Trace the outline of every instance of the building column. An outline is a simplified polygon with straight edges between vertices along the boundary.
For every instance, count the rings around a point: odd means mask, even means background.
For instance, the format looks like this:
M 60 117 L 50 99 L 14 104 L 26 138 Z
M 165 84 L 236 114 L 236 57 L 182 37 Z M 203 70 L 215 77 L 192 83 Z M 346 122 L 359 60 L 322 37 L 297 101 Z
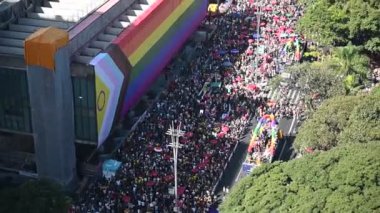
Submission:
M 37 171 L 39 178 L 45 178 L 53 180 L 65 186 L 72 186 L 76 181 L 76 167 L 74 121 L 73 96 L 70 68 L 70 56 L 66 47 L 68 40 L 68 35 L 66 31 L 50 28 L 46 28 L 38 31 L 26 39 L 25 44 L 25 56 L 27 67 L 28 86 L 30 99 L 34 141 Z

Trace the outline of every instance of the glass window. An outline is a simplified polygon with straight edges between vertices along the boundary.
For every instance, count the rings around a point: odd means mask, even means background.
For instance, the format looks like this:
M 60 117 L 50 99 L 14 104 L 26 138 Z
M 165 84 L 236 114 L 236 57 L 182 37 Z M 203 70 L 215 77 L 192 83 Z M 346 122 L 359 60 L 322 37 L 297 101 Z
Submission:
M 92 141 L 96 142 L 97 140 L 96 112 L 95 109 L 95 85 L 93 76 L 84 77 L 80 77 L 74 76 L 76 77 L 72 77 L 73 86 L 74 102 L 75 124 L 75 128 L 76 138 L 81 140 Z
M 24 132 L 32 132 L 31 122 L 30 105 L 26 73 L 25 70 L 20 70 L 4 68 L 0 68 L 0 128 L 3 129 Z

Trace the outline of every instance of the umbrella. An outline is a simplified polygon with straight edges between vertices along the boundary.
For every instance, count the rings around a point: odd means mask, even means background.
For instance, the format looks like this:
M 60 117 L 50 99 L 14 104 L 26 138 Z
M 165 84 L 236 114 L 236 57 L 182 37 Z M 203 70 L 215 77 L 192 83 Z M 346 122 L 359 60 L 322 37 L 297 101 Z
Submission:
M 272 6 L 273 5 L 277 4 L 277 1 L 273 0 L 271 2 Z
M 183 143 L 187 143 L 189 141 L 187 137 L 184 137 L 180 139 L 180 142 Z
M 158 172 L 156 170 L 152 170 L 154 171 L 151 171 L 151 176 L 153 177 L 157 177 L 158 176 Z
M 261 21 L 260 26 L 265 26 L 266 24 L 266 22 L 262 22 Z
M 254 42 L 254 40 L 252 39 L 248 39 L 248 43 L 250 44 Z
M 227 61 L 225 61 L 222 65 L 225 67 L 232 67 L 233 65 L 231 62 Z
M 223 55 L 227 53 L 228 52 L 224 50 L 220 50 L 218 53 L 221 55 Z
M 124 195 L 122 199 L 124 203 L 129 203 L 131 199 L 131 197 L 127 195 L 125 195 L 125 197 Z
M 231 15 L 235 18 L 238 18 L 242 15 L 239 13 L 232 13 Z
M 251 36 L 255 39 L 261 38 L 260 37 L 260 35 L 256 33 L 255 33 Z
M 274 9 L 271 7 L 266 7 L 265 10 L 268 11 L 272 11 Z
M 150 187 L 155 185 L 155 182 L 153 181 L 148 181 L 147 183 L 146 181 L 146 186 Z
M 236 54 L 239 53 L 239 50 L 235 49 L 233 49 L 230 51 L 232 54 Z
M 174 176 L 172 175 L 166 175 L 168 176 L 164 176 L 164 180 L 167 182 L 169 182 L 173 180 L 174 178 Z
M 248 89 L 252 90 L 252 91 L 257 89 L 257 86 L 255 84 L 251 84 L 247 86 L 248 88 Z
M 220 132 L 217 134 L 217 138 L 222 138 L 226 135 L 225 134 L 224 132 Z
M 230 130 L 228 126 L 223 126 L 222 128 L 222 132 L 226 132 L 225 133 L 229 131 Z
M 187 132 L 186 134 L 185 132 L 185 137 L 189 137 L 189 138 L 193 136 L 193 132 Z
M 169 161 L 170 159 L 171 161 L 171 156 L 167 154 L 164 156 L 164 159 Z
M 156 152 L 161 153 L 163 151 L 161 147 L 155 147 L 154 150 Z
M 253 50 L 252 49 L 248 49 L 246 52 L 247 55 L 252 55 L 253 54 Z
M 177 192 L 178 196 L 179 196 L 183 195 L 186 189 L 186 187 L 180 186 L 182 187 L 178 187 Z

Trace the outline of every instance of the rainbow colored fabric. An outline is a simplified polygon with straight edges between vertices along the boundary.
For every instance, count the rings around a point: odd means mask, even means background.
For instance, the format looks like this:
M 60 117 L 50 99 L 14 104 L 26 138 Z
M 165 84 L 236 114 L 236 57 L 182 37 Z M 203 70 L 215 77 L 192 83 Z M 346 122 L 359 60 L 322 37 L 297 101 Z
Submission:
M 123 86 L 127 80 L 128 77 L 120 66 L 118 66 L 118 63 L 114 61 L 111 54 L 105 53 L 100 53 L 89 63 L 94 66 L 95 76 L 96 103 L 97 121 L 98 147 L 106 140 L 111 130 L 117 110 L 118 103 L 122 93 Z
M 122 112 L 123 116 L 132 106 L 134 106 L 141 97 L 149 88 L 159 75 L 163 69 L 183 44 L 196 29 L 207 13 L 208 0 L 157 0 L 146 12 L 138 17 L 133 23 L 133 25 L 120 34 L 118 38 L 113 41 L 127 57 L 132 67 L 126 95 L 125 94 Z

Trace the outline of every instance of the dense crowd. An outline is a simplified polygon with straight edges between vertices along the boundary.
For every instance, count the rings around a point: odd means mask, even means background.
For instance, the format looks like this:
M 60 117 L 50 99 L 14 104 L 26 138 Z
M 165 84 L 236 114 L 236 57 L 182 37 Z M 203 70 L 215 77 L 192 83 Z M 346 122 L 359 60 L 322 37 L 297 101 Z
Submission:
M 262 92 L 270 78 L 282 71 L 285 65 L 297 60 L 297 50 L 286 42 L 299 38 L 290 38 L 295 21 L 301 12 L 292 0 L 262 1 L 264 13 L 261 18 L 260 36 L 256 34 L 256 28 L 253 24 L 257 23 L 254 12 L 258 8 L 247 1 L 240 0 L 235 2 L 226 14 L 207 18 L 203 24 L 217 25 L 217 29 L 213 37 L 198 47 L 199 56 L 187 67 L 189 76 L 171 81 L 156 103 L 147 113 L 145 118 L 131 134 L 116 154 L 115 158 L 123 164 L 114 177 L 109 179 L 100 178 L 90 184 L 84 191 L 73 207 L 73 212 L 172 212 L 175 205 L 173 191 L 174 184 L 172 148 L 167 146 L 171 140 L 165 133 L 173 121 L 177 126 L 180 122 L 185 135 L 179 140 L 183 146 L 178 152 L 178 188 L 179 200 L 178 205 L 183 212 L 206 212 L 214 202 L 213 188 L 240 137 L 246 133 L 247 122 L 260 110 L 265 111 L 278 110 L 275 106 L 267 104 Z

